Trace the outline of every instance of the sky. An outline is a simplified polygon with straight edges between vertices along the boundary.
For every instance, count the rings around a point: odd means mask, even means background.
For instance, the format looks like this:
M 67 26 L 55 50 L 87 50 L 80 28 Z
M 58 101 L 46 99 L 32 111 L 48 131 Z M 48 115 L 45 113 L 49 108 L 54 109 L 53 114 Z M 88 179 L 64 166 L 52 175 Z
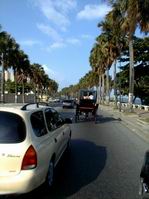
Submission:
M 53 79 L 59 84 L 59 90 L 65 87 L 72 85 L 77 84 L 82 77 L 92 69 L 89 63 L 89 58 L 90 52 L 95 42 L 95 38 L 100 34 L 100 30 L 97 26 L 98 23 L 103 20 L 105 16 L 111 9 L 106 0 L 0 0 L 0 23 L 2 27 L 2 30 L 7 31 L 16 41 L 20 46 L 20 48 L 29 56 L 30 64 L 37 63 L 43 66 L 45 71 L 49 76 L 49 78 Z

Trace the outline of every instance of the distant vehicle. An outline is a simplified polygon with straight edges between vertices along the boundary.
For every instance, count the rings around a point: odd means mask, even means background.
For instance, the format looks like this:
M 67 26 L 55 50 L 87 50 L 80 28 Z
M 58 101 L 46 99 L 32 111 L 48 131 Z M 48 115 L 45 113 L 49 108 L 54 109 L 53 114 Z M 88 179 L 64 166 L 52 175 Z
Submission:
M 96 116 L 96 112 L 98 108 L 98 104 L 96 103 L 97 97 L 97 92 L 93 90 L 87 89 L 81 89 L 79 92 L 78 103 L 77 101 L 76 110 L 75 118 L 76 122 L 79 120 L 81 115 L 84 115 L 87 119 L 90 114 L 94 117 L 94 120 Z
M 71 129 L 69 124 L 67 124 L 72 122 L 69 118 L 63 119 L 59 113 L 53 108 L 44 105 L 44 103 L 40 104 L 39 103 L 35 104 L 28 104 L 22 107 L 0 107 L 0 195 L 20 194 L 30 192 L 44 183 L 50 187 L 52 185 L 54 176 L 54 169 L 64 152 L 69 147 L 71 136 Z
M 48 102 L 50 103 L 54 102 L 52 103 L 56 103 L 60 102 L 60 99 L 58 98 L 50 98 L 49 97 Z
M 70 99 L 66 100 L 63 100 L 62 104 L 63 108 L 74 108 L 75 103 L 74 100 Z

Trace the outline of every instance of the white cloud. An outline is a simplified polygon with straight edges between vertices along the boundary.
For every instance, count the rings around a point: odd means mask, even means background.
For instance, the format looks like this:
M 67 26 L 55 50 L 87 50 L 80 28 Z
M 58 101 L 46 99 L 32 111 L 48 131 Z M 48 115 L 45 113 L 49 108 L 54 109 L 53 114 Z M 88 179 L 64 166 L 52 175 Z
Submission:
M 45 34 L 46 34 L 52 38 L 53 40 L 58 41 L 62 41 L 62 38 L 55 29 L 47 25 L 41 24 L 37 24 L 38 29 Z
M 57 49 L 61 49 L 67 46 L 66 45 L 66 44 L 62 42 L 54 42 L 48 46 L 47 47 L 42 50 L 44 50 L 51 53 L 52 51 Z
M 80 40 L 75 38 L 68 38 L 66 41 L 67 43 L 75 45 L 78 44 L 80 44 Z
M 53 1 L 54 4 L 56 9 L 61 10 L 61 12 L 65 14 L 69 12 L 70 10 L 75 9 L 77 5 L 77 1 L 75 0 L 57 0 Z
M 73 10 L 76 6 L 77 4 L 76 0 L 32 0 L 33 3 L 34 1 L 34 5 L 36 5 L 41 11 L 46 18 L 51 22 L 56 25 L 62 30 L 66 30 L 66 28 L 70 23 L 70 21 L 68 15 L 69 11 Z
M 43 64 L 42 67 L 44 68 L 45 72 L 49 77 L 50 78 L 56 81 L 56 83 L 57 81 L 60 86 L 62 84 L 66 81 L 65 76 L 65 75 L 61 72 L 56 71 L 52 69 L 45 64 Z
M 66 46 L 63 42 L 56 42 L 51 45 L 50 46 L 51 49 L 62 48 Z
M 42 65 L 43 69 L 44 68 L 46 75 L 47 73 L 50 78 L 51 76 L 51 78 L 56 76 L 56 73 L 54 72 L 55 71 L 50 68 L 45 64 Z
M 111 9 L 108 5 L 104 4 L 97 5 L 89 4 L 87 5 L 85 5 L 84 9 L 80 11 L 77 15 L 77 18 L 80 19 L 85 19 L 89 20 L 102 18 L 105 17 L 105 16 Z
M 94 37 L 88 34 L 83 34 L 82 33 L 81 38 L 86 39 L 93 39 Z
M 61 49 L 67 47 L 69 45 L 77 45 L 81 44 L 80 40 L 76 38 L 67 38 L 67 39 L 59 41 L 56 41 L 49 45 L 46 49 L 46 51 L 50 52 L 55 49 Z
M 43 43 L 41 41 L 29 39 L 29 40 L 20 41 L 19 43 L 24 46 L 28 46 L 41 45 Z

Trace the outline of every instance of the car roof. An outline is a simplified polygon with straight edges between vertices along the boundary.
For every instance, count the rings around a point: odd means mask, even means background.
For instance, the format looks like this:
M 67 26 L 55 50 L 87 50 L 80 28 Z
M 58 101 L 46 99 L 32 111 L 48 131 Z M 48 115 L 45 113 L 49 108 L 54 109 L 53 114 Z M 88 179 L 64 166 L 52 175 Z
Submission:
M 0 104 L 0 111 L 6 111 L 15 113 L 16 111 L 16 113 L 27 112 L 33 112 L 35 110 L 42 110 L 47 108 L 51 108 L 53 109 L 52 107 L 47 104 L 41 103 L 43 104 L 37 103 L 28 103 L 26 104 Z

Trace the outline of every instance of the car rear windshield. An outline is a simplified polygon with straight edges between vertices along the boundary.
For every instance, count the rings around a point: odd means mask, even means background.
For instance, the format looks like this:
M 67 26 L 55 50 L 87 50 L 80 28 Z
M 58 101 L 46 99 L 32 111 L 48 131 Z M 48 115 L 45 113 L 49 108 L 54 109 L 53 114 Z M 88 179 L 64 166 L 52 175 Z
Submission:
M 2 111 L 0 111 L 0 143 L 17 143 L 21 142 L 25 139 L 26 135 L 26 129 L 25 124 L 22 118 L 18 115 L 13 113 Z

